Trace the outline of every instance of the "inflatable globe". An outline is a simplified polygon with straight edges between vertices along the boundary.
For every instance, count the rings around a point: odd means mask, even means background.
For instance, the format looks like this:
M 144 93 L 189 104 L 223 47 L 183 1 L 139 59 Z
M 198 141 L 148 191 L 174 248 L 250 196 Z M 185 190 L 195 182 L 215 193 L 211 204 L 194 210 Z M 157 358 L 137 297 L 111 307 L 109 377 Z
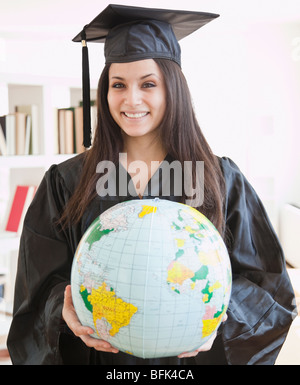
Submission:
M 79 319 L 83 325 L 93 328 L 95 338 L 106 340 L 121 351 L 143 358 L 154 358 L 175 356 L 183 352 L 196 350 L 207 341 L 218 328 L 227 309 L 231 290 L 231 268 L 228 253 L 220 235 L 210 221 L 196 210 L 186 205 L 156 198 L 147 200 L 133 200 L 118 204 L 107 210 L 94 221 L 83 236 L 77 249 L 72 268 L 71 282 L 73 303 Z

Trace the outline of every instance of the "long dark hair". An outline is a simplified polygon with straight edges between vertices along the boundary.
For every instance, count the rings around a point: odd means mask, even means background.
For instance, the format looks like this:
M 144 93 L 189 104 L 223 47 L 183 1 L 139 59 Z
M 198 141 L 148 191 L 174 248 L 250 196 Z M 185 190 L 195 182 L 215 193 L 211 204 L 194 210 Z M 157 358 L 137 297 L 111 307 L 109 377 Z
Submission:
M 163 59 L 155 59 L 163 75 L 165 83 L 167 96 L 167 105 L 165 114 L 158 130 L 161 139 L 167 152 L 174 160 L 178 160 L 183 165 L 185 161 L 191 161 L 195 165 L 197 161 L 204 161 L 204 173 L 205 177 L 204 190 L 204 201 L 202 206 L 197 209 L 209 218 L 222 235 L 224 231 L 224 222 L 223 207 L 225 192 L 225 185 L 224 180 L 217 157 L 212 152 L 202 132 L 196 119 L 187 82 L 179 66 L 174 62 Z M 80 179 L 76 189 L 66 206 L 61 218 L 61 222 L 64 226 L 79 222 L 89 204 L 97 195 L 96 186 L 99 176 L 96 172 L 97 165 L 100 161 L 107 160 L 117 164 L 119 160 L 119 154 L 123 149 L 123 141 L 120 127 L 116 123 L 110 114 L 107 99 L 110 65 L 106 65 L 99 80 L 97 97 L 98 121 L 92 148 L 85 153 L 83 168 Z

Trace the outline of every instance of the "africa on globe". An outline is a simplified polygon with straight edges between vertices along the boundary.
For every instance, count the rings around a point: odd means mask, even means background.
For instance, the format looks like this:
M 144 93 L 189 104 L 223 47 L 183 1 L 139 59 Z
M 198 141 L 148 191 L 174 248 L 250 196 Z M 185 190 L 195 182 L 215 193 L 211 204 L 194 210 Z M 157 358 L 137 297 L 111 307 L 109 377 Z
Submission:
M 83 236 L 74 256 L 71 278 L 72 298 L 76 312 L 81 323 L 94 329 L 93 337 L 105 340 L 121 351 L 143 358 L 172 357 L 186 351 L 194 351 L 204 344 L 218 328 L 227 309 L 230 299 L 232 279 L 230 261 L 226 247 L 220 235 L 210 221 L 196 209 L 183 204 L 157 198 L 144 200 L 138 199 L 118 204 L 104 212 L 92 223 Z

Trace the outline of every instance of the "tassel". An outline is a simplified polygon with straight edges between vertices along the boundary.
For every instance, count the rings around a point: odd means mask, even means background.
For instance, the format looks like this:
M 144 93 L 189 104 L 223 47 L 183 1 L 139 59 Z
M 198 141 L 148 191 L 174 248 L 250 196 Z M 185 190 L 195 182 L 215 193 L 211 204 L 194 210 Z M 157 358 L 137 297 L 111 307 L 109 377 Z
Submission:
M 91 122 L 90 99 L 90 85 L 89 66 L 88 49 L 86 43 L 86 34 L 84 28 L 81 34 L 82 44 L 82 86 L 83 108 L 83 144 L 85 148 L 89 148 L 91 145 Z

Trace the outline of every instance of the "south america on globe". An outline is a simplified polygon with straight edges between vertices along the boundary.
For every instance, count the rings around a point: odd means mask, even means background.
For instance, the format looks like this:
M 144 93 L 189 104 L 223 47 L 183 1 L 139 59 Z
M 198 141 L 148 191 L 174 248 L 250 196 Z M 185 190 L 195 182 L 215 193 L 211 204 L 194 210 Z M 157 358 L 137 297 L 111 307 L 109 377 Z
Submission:
M 75 253 L 71 276 L 72 298 L 76 312 L 81 323 L 92 328 L 96 332 L 91 336 L 108 341 L 121 351 L 143 358 L 172 357 L 186 351 L 194 351 L 203 345 L 219 327 L 228 307 L 231 292 L 232 278 L 230 261 L 226 247 L 220 235 L 210 221 L 196 209 L 183 204 L 156 198 L 144 200 L 137 199 L 118 204 L 104 212 L 92 223 L 83 236 Z

